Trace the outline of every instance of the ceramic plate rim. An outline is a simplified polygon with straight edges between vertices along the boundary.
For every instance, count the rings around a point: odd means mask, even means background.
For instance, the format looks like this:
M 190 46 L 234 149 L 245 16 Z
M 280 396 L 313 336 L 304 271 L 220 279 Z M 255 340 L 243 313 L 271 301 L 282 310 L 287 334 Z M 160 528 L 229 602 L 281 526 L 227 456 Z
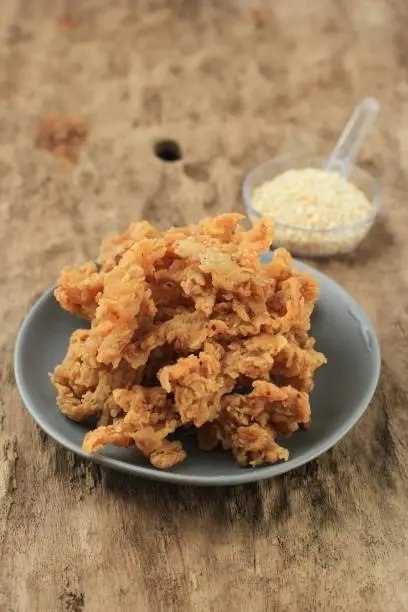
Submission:
M 373 362 L 375 366 L 375 374 L 366 389 L 357 409 L 345 419 L 335 432 L 325 438 L 324 442 L 317 444 L 309 451 L 305 451 L 298 457 L 285 462 L 259 468 L 243 468 L 242 474 L 207 476 L 179 474 L 169 471 L 161 471 L 151 466 L 142 466 L 105 456 L 99 453 L 94 455 L 84 452 L 82 448 L 57 431 L 44 420 L 38 412 L 35 405 L 25 387 L 23 380 L 21 361 L 22 348 L 26 332 L 37 314 L 45 303 L 51 298 L 56 285 L 47 289 L 34 304 L 24 320 L 16 339 L 14 354 L 14 371 L 17 388 L 24 406 L 41 429 L 59 444 L 83 458 L 112 469 L 146 478 L 178 484 L 183 484 L 203 486 L 214 486 L 237 485 L 268 479 L 286 473 L 311 461 L 324 453 L 340 441 L 360 419 L 368 407 L 377 387 L 381 368 L 381 360 L 379 342 L 375 331 L 367 315 L 358 301 L 334 280 L 311 266 L 294 259 L 293 263 L 295 267 L 312 273 L 320 284 L 322 279 L 330 284 L 352 304 L 354 309 L 365 322 L 373 342 L 371 349 Z

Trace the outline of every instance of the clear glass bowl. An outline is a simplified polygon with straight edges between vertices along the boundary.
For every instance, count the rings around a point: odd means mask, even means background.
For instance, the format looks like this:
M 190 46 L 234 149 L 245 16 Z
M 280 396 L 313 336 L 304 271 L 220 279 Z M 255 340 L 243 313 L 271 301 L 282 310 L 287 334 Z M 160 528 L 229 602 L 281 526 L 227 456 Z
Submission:
M 275 235 L 272 248 L 283 247 L 289 250 L 293 255 L 309 257 L 321 257 L 345 253 L 353 250 L 358 246 L 368 233 L 381 207 L 381 195 L 379 183 L 367 172 L 355 165 L 347 179 L 360 189 L 372 204 L 372 211 L 366 216 L 355 223 L 326 230 L 318 230 L 292 226 L 275 221 Z M 270 160 L 256 167 L 248 173 L 243 183 L 242 193 L 248 216 L 252 223 L 262 217 L 269 216 L 256 210 L 252 205 L 252 197 L 255 189 L 264 183 L 273 179 L 284 172 L 291 169 L 316 168 L 323 169 L 327 160 L 325 157 L 308 155 L 298 156 L 285 155 Z

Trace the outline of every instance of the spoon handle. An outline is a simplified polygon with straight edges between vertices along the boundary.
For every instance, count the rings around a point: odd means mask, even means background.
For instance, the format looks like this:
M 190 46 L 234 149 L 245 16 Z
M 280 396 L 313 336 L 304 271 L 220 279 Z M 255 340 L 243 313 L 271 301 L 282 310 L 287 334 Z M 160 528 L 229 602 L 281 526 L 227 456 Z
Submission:
M 346 180 L 353 167 L 357 156 L 362 145 L 367 136 L 376 116 L 379 112 L 380 106 L 379 102 L 373 98 L 368 97 L 358 104 L 340 136 L 333 151 L 326 164 L 324 170 L 329 171 L 335 170 L 339 171 L 342 177 Z

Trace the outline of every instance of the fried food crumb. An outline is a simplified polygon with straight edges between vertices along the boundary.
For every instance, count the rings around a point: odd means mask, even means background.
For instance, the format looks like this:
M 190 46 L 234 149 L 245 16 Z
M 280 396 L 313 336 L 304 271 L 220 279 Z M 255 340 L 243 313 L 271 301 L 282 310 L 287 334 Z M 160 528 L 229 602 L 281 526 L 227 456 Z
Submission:
M 93 263 L 63 269 L 54 295 L 63 309 L 90 321 L 90 330 L 79 329 L 72 334 L 66 357 L 51 376 L 60 410 L 70 419 L 81 422 L 91 416 L 97 417 L 97 426 L 85 435 L 83 449 L 92 454 L 108 444 L 137 448 L 157 469 L 169 469 L 187 458 L 181 442 L 170 438 L 181 427 L 195 428 L 199 447 L 207 451 L 220 447 L 230 451 L 239 466 L 248 467 L 288 460 L 288 451 L 277 442 L 278 436 L 290 436 L 300 428 L 308 429 L 311 417 L 309 398 L 315 372 L 327 359 L 315 349 L 315 341 L 309 334 L 311 313 L 318 296 L 318 286 L 311 274 L 297 272 L 287 251 L 278 248 L 270 264 L 260 264 L 259 256 L 272 243 L 273 227 L 264 219 L 247 232 L 238 224 L 242 216 L 234 213 L 203 220 L 200 224 L 160 232 L 146 222 L 134 223 L 121 235 L 108 239 L 102 244 L 98 267 Z
M 64 29 L 69 29 L 69 30 L 78 28 L 80 25 L 80 21 L 77 19 L 73 18 L 68 15 L 63 15 L 56 20 L 56 24 L 59 28 Z
M 61 157 L 74 164 L 77 162 L 80 147 L 88 139 L 88 128 L 81 119 L 61 114 L 56 114 L 47 116 L 37 129 L 34 138 L 34 143 L 37 148 L 48 150 L 56 156 Z

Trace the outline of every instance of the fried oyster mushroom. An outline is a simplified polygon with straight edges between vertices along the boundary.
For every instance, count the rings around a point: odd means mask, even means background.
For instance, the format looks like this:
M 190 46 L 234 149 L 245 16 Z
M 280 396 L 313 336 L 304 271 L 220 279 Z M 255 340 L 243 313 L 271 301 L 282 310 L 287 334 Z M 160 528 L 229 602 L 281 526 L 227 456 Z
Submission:
M 274 229 L 269 221 L 261 220 L 248 232 L 239 225 L 242 216 L 234 213 L 207 219 L 196 225 L 174 228 L 162 233 L 147 222 L 132 223 L 124 233 L 103 242 L 97 262 L 63 269 L 54 294 L 62 308 L 90 322 L 90 329 L 78 329 L 72 334 L 65 359 L 51 374 L 51 381 L 56 389 L 58 406 L 67 418 L 81 422 L 93 416 L 97 424 L 84 436 L 83 449 L 93 454 L 109 444 L 125 447 L 136 447 L 157 469 L 168 469 L 187 458 L 181 444 L 172 437 L 179 427 L 195 428 L 200 448 L 210 451 L 219 446 L 231 451 L 237 463 L 244 467 L 288 460 L 288 452 L 276 440 L 310 425 L 309 393 L 312 389 L 315 370 L 325 363 L 325 357 L 314 349 L 314 339 L 309 335 L 310 319 L 319 292 L 317 283 L 311 275 L 297 271 L 288 252 L 279 248 L 269 263 L 262 264 L 258 256 L 270 248 Z

